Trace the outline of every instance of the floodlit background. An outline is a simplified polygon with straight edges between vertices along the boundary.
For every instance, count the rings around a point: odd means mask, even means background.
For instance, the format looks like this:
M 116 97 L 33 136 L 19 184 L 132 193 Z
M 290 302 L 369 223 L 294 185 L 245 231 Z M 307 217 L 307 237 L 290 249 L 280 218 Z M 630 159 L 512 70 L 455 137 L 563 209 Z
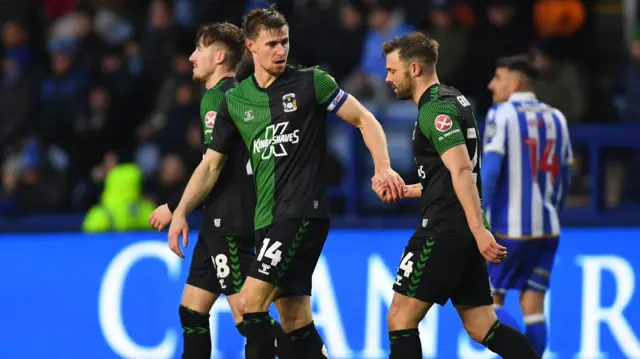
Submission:
M 0 0 L 0 23 L 2 30 L 0 86 L 0 252 L 0 354 L 1 358 L 179 358 L 180 339 L 177 306 L 189 265 L 166 249 L 165 235 L 135 225 L 125 234 L 82 235 L 83 218 L 92 206 L 101 206 L 104 179 L 118 164 L 135 163 L 144 173 L 142 181 L 126 188 L 133 196 L 117 205 L 146 221 L 145 203 L 162 204 L 185 184 L 200 159 L 199 102 L 203 86 L 192 82 L 188 57 L 193 49 L 195 32 L 201 23 L 227 20 L 238 24 L 245 10 L 264 5 L 263 1 L 221 0 Z M 637 247 L 640 233 L 640 161 L 640 31 L 637 1 L 521 0 L 276 0 L 291 24 L 291 64 L 319 65 L 329 71 L 343 88 L 360 99 L 378 118 L 387 132 L 393 167 L 409 182 L 417 181 L 409 145 L 416 112 L 413 104 L 398 102 L 385 82 L 381 42 L 417 29 L 426 31 L 441 43 L 438 74 L 442 82 L 456 87 L 472 102 L 481 129 L 492 97 L 486 88 L 498 57 L 530 51 L 543 74 L 537 86 L 538 97 L 566 113 L 576 156 L 572 187 L 562 219 L 564 230 L 549 296 L 551 339 L 548 358 L 640 358 L 640 294 L 635 292 L 640 263 Z M 314 308 L 330 352 L 336 358 L 385 357 L 387 348 L 385 311 L 402 248 L 416 223 L 416 201 L 384 206 L 368 188 L 373 166 L 358 132 L 335 118 L 329 118 L 329 177 L 334 229 L 316 274 Z M 421 330 L 426 358 L 491 358 L 489 354 L 468 342 L 449 307 L 432 312 Z M 243 347 L 223 302 L 213 310 L 212 321 L 216 358 L 237 358 Z M 190 218 L 194 229 L 199 225 L 198 213 Z M 517 312 L 514 294 L 509 305 Z

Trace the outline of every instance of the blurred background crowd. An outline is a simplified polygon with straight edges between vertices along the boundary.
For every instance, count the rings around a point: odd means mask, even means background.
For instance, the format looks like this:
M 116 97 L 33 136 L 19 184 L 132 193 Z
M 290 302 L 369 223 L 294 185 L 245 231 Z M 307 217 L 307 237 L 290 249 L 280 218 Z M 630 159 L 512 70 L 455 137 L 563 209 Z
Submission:
M 239 24 L 244 11 L 264 5 L 265 1 L 223 0 L 0 0 L 0 22 L 2 33 L 0 87 L 0 161 L 3 173 L 0 188 L 0 216 L 17 216 L 29 213 L 54 212 L 84 212 L 104 199 L 105 179 L 118 164 L 134 163 L 138 172 L 119 178 L 115 197 L 124 196 L 118 188 L 127 188 L 127 200 L 163 203 L 174 193 L 181 190 L 200 159 L 199 102 L 203 88 L 192 80 L 189 58 L 198 26 L 205 22 L 226 20 Z M 543 75 L 536 85 L 538 97 L 563 111 L 571 126 L 588 123 L 618 124 L 640 122 L 640 29 L 635 1 L 513 0 L 289 0 L 276 2 L 292 26 L 290 64 L 317 65 L 329 70 L 344 89 L 356 96 L 378 116 L 388 134 L 393 166 L 409 181 L 414 180 L 409 136 L 416 113 L 413 105 L 396 101 L 384 81 L 385 68 L 381 50 L 382 42 L 418 29 L 427 32 L 441 43 L 438 69 L 441 82 L 458 87 L 471 101 L 480 120 L 491 105 L 491 95 L 486 87 L 493 74 L 496 58 L 529 51 Z M 630 179 L 640 172 L 638 151 L 612 150 L 606 154 L 606 204 L 610 206 L 640 198 L 636 182 Z M 340 124 L 330 126 L 330 183 L 339 186 L 350 167 L 359 162 L 368 163 L 369 159 L 349 145 L 347 130 Z M 585 205 L 590 181 L 585 162 L 586 152 L 577 147 L 578 158 L 569 206 Z M 358 174 L 365 188 L 370 174 L 368 170 Z M 345 210 L 338 197 L 333 212 Z

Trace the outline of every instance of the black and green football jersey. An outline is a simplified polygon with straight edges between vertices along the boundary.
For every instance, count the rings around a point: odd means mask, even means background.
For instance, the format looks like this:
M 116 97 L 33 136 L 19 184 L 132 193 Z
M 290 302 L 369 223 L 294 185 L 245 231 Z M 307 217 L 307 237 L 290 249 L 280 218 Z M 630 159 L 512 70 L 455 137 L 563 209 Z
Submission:
M 218 233 L 222 235 L 239 235 L 253 232 L 253 217 L 256 199 L 255 191 L 249 159 L 249 153 L 241 142 L 235 145 L 230 152 L 225 165 L 219 176 L 216 184 L 205 200 L 204 205 L 203 228 L 212 233 Z M 211 133 L 216 126 L 216 122 L 222 101 L 226 92 L 236 86 L 237 82 L 234 78 L 229 77 L 221 80 L 212 88 L 206 91 L 201 101 L 200 108 L 200 113 L 202 128 L 203 156 L 211 142 Z
M 448 150 L 459 145 L 466 145 L 472 164 L 472 174 L 481 198 L 481 144 L 474 115 L 470 104 L 465 97 L 456 88 L 435 84 L 425 91 L 419 100 L 418 109 L 418 119 L 415 123 L 413 134 L 413 151 L 419 179 L 423 187 L 421 202 L 422 227 L 427 230 L 432 228 L 439 233 L 450 233 L 469 232 L 465 214 L 453 187 L 451 174 L 442 161 L 441 156 Z
M 257 194 L 257 202 L 255 214 L 255 229 L 263 228 L 279 220 L 299 218 L 308 219 L 329 217 L 329 210 L 325 196 L 326 182 L 325 178 L 326 146 L 326 118 L 328 112 L 338 111 L 348 96 L 338 86 L 332 77 L 318 68 L 300 68 L 288 66 L 282 74 L 267 88 L 261 88 L 257 83 L 254 76 L 249 77 L 227 93 L 218 113 L 209 148 L 224 154 L 231 154 L 233 143 L 243 142 L 250 154 Z

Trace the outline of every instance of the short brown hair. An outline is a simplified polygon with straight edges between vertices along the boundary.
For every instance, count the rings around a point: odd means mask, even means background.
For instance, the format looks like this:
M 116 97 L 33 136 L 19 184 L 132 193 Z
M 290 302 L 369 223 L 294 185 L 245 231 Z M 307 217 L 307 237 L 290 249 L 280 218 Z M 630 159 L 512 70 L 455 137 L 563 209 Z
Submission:
M 434 71 L 438 58 L 438 51 L 439 45 L 437 41 L 420 32 L 414 32 L 403 36 L 395 38 L 383 44 L 383 54 L 387 55 L 397 50 L 400 60 L 406 63 L 412 60 L 420 62 L 431 71 Z
M 281 13 L 277 11 L 275 5 L 271 4 L 268 8 L 257 8 L 250 11 L 243 17 L 243 26 L 244 36 L 248 39 L 255 39 L 257 36 L 260 30 L 276 30 L 288 25 L 286 18 Z
M 241 30 L 237 26 L 227 22 L 222 22 L 220 23 L 216 23 L 203 25 L 199 30 L 196 37 L 196 46 L 204 45 L 206 48 L 216 42 L 222 43 L 228 50 L 226 57 L 231 67 L 234 69 L 240 60 L 245 48 L 244 43 L 244 37 Z

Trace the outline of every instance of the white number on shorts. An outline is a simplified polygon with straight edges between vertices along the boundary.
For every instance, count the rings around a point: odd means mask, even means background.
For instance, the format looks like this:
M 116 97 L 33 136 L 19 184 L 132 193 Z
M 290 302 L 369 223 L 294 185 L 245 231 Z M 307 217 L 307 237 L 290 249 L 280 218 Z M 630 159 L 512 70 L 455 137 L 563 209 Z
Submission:
M 217 272 L 217 277 L 221 279 L 227 277 L 230 273 L 230 269 L 228 265 L 226 264 L 228 263 L 227 256 L 223 254 L 219 254 L 214 258 L 216 259 L 212 258 L 214 262 Z
M 419 178 L 424 179 L 426 178 L 426 174 L 423 167 L 425 166 L 421 164 L 417 171 L 418 173 Z
M 408 278 L 411 274 L 413 270 L 413 261 L 409 260 L 413 257 L 413 252 L 408 252 L 404 258 L 401 262 L 400 266 L 400 270 L 404 270 L 404 276 Z
M 279 247 L 281 247 L 282 243 L 278 241 L 274 241 L 270 246 L 270 238 L 265 238 L 263 241 L 263 245 L 257 259 L 259 262 L 264 257 L 271 259 L 271 266 L 277 266 L 282 259 L 282 251 L 278 250 Z

